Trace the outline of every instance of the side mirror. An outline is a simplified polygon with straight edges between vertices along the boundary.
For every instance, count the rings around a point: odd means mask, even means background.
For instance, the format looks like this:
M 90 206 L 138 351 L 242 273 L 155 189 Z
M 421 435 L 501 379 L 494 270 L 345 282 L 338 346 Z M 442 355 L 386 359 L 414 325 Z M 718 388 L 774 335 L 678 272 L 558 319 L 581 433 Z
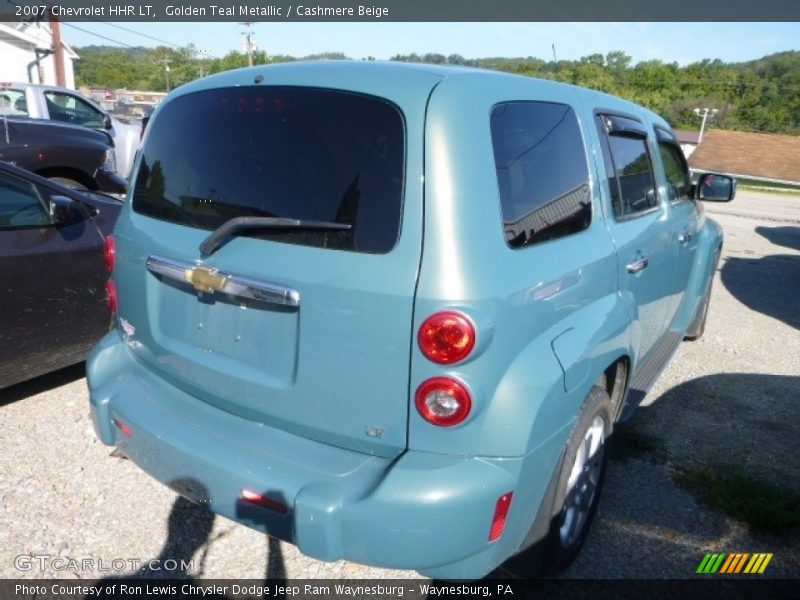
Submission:
M 50 197 L 50 214 L 53 224 L 58 226 L 72 224 L 83 220 L 91 216 L 91 210 L 85 205 L 66 196 L 54 195 Z
M 706 173 L 700 176 L 695 187 L 695 198 L 706 201 L 724 202 L 728 202 L 734 199 L 736 190 L 736 180 L 732 177 L 726 175 Z
M 110 115 L 106 114 L 104 114 L 103 121 L 103 126 L 105 130 L 109 130 L 113 129 L 113 123 Z

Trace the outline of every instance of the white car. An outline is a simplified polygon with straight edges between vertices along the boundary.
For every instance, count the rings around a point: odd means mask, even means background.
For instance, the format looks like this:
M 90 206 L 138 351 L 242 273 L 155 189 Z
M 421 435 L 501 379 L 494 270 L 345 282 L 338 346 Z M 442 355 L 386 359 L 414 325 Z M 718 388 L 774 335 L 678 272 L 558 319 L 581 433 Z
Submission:
M 60 87 L 25 83 L 0 83 L 0 115 L 26 116 L 36 119 L 50 119 L 107 131 L 113 139 L 116 171 L 126 178 L 129 177 L 135 154 L 140 145 L 141 133 L 141 126 L 123 122 L 102 109 L 96 103 L 73 90 Z

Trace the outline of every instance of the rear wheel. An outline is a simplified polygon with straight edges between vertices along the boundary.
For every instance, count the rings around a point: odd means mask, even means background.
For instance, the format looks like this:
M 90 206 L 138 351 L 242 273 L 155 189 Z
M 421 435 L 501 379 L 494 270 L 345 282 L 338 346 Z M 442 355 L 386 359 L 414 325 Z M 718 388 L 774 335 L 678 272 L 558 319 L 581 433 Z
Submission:
M 549 534 L 545 542 L 542 564 L 545 571 L 552 572 L 563 569 L 574 560 L 584 541 L 595 513 L 605 476 L 607 462 L 606 443 L 612 428 L 610 399 L 605 389 L 595 386 L 586 399 L 579 418 L 568 442 L 560 475 L 556 500 L 557 513 L 551 523 Z

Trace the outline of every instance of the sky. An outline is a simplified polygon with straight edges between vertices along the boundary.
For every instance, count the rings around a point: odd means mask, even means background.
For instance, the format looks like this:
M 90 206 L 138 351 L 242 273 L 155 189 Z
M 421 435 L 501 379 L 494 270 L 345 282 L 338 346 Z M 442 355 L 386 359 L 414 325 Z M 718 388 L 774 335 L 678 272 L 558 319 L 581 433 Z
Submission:
M 353 23 L 264 22 L 253 25 L 253 39 L 259 48 L 271 55 L 283 54 L 299 57 L 325 52 L 341 52 L 352 58 L 388 59 L 397 54 L 424 53 L 459 54 L 467 58 L 500 57 L 531 57 L 553 60 L 553 45 L 558 59 L 575 60 L 590 54 L 621 50 L 632 57 L 634 63 L 655 59 L 685 65 L 705 59 L 720 59 L 725 62 L 744 62 L 782 51 L 800 50 L 800 23 L 729 23 L 725 22 L 663 23 L 428 23 L 405 23 L 385 22 Z M 243 51 L 244 27 L 236 23 L 143 23 L 63 23 L 63 37 L 71 46 L 104 45 L 154 46 L 171 44 L 181 47 L 193 44 L 204 56 L 221 57 L 232 50 Z

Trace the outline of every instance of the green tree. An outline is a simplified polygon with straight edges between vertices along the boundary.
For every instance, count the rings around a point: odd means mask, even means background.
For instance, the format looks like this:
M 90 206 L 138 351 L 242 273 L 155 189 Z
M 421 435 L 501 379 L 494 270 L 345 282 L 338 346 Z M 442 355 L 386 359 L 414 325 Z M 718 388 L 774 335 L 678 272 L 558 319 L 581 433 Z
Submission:
M 683 67 L 657 60 L 645 61 L 632 66 L 631 57 L 621 51 L 613 51 L 606 54 L 592 53 L 576 61 L 562 60 L 557 63 L 537 57 L 492 57 L 469 59 L 457 54 L 446 55 L 435 53 L 396 55 L 390 60 L 439 64 L 467 65 L 571 83 L 619 95 L 644 105 L 663 115 L 676 127 L 698 129 L 699 123 L 693 108 L 715 108 L 719 110 L 710 125 L 715 127 L 800 134 L 800 51 L 783 52 L 748 62 L 728 64 L 716 59 L 705 59 Z M 247 55 L 233 50 L 221 58 L 199 58 L 195 47 L 190 47 L 124 48 L 93 46 L 76 49 L 81 58 L 76 64 L 76 81 L 79 86 L 138 89 L 162 91 L 166 88 L 165 60 L 169 61 L 170 84 L 173 88 L 202 76 L 247 66 Z M 300 60 L 296 57 L 281 55 L 269 56 L 262 50 L 254 53 L 255 65 Z M 302 59 L 348 59 L 342 52 L 329 52 L 307 56 Z

